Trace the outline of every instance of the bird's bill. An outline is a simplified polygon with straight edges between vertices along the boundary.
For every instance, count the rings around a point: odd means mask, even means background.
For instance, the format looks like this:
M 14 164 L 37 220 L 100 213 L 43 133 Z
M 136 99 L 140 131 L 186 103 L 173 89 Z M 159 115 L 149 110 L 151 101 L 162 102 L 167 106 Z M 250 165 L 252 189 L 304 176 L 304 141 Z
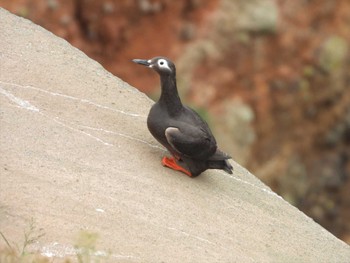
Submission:
M 131 60 L 135 63 L 146 66 L 151 67 L 151 62 L 150 60 L 136 59 Z

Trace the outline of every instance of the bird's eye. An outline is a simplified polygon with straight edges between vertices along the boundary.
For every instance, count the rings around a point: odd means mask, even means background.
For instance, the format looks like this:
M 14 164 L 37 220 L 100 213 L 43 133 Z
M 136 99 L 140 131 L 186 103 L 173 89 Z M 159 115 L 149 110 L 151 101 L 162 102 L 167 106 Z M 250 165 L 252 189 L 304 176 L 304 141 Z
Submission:
M 160 68 L 163 71 L 170 71 L 170 72 L 172 71 L 170 67 L 169 66 L 168 62 L 164 59 L 159 59 L 157 63 L 158 63 L 159 70 Z
M 162 66 L 167 65 L 166 61 L 163 59 L 162 59 L 158 61 L 159 66 Z

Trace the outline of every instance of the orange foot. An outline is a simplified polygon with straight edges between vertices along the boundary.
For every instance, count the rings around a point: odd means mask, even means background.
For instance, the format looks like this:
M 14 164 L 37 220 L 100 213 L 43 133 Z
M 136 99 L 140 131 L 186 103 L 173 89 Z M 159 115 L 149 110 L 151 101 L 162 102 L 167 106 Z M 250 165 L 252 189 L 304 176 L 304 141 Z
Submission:
M 192 175 L 189 171 L 178 165 L 173 157 L 172 158 L 164 157 L 163 156 L 162 162 L 163 166 L 165 166 L 175 170 L 180 171 L 191 177 Z

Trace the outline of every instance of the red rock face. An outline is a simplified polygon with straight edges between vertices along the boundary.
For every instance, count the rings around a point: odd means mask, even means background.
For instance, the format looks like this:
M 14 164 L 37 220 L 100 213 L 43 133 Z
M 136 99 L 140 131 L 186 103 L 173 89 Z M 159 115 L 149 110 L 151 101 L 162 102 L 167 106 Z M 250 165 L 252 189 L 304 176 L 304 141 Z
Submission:
M 60 1 L 28 0 L 8 1 L 0 0 L 0 5 L 41 25 L 65 39 L 102 64 L 109 71 L 143 91 L 150 93 L 158 88 L 158 77 L 141 67 L 137 67 L 129 61 L 134 58 L 150 58 L 157 55 L 167 56 L 178 62 L 179 83 L 183 89 L 179 92 L 190 102 L 210 112 L 212 123 L 216 124 L 219 141 L 224 147 L 275 190 L 338 236 L 350 243 L 350 223 L 349 197 L 347 190 L 350 186 L 350 91 L 349 86 L 350 44 L 350 2 L 346 0 L 320 2 L 316 1 L 256 1 L 251 4 L 243 2 L 210 0 L 172 1 L 162 0 L 116 1 Z
M 152 91 L 156 85 L 157 80 L 152 74 L 133 65 L 130 60 L 136 57 L 141 58 L 150 58 L 159 54 L 175 59 L 181 52 L 186 44 L 197 37 L 198 33 L 197 27 L 201 26 L 217 4 L 216 1 L 168 1 L 164 0 L 154 1 L 143 0 L 137 1 L 86 1 L 82 0 L 70 1 L 46 1 L 42 0 L 36 1 L 0 1 L 0 5 L 43 26 L 57 35 L 64 38 L 91 57 L 104 65 L 109 71 L 135 86 L 144 91 Z

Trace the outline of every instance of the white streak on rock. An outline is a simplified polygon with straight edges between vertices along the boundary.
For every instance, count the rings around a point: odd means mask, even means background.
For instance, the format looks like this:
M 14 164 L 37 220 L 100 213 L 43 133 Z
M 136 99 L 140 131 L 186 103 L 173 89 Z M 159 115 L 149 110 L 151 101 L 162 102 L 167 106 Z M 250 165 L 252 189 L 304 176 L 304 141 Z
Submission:
M 0 81 L 0 83 L 8 85 L 10 85 L 21 88 L 30 89 L 34 90 L 48 94 L 52 96 L 57 96 L 68 99 L 73 100 L 79 101 L 82 103 L 91 105 L 100 108 L 116 112 L 132 117 L 138 117 L 145 118 L 148 116 L 129 112 L 122 110 L 112 108 L 90 101 L 86 99 L 83 99 L 72 96 L 59 93 L 55 92 L 51 92 L 40 88 L 28 85 L 21 85 L 14 83 Z
M 197 240 L 211 244 L 215 244 L 215 243 L 208 240 L 204 238 L 200 237 L 196 235 L 193 235 L 189 233 L 182 230 L 177 229 L 172 227 L 166 227 L 167 229 L 179 232 L 180 233 L 191 238 L 197 239 Z
M 42 246 L 38 248 L 35 248 L 40 251 L 41 255 L 51 258 L 65 258 L 71 256 L 77 255 L 82 253 L 81 249 L 77 248 L 72 247 L 74 246 L 69 245 L 65 245 L 55 242 L 53 242 L 53 243 Z M 91 254 L 91 256 L 98 257 L 112 258 L 127 259 L 131 260 L 134 259 L 138 259 L 140 258 L 132 255 L 115 254 L 100 250 L 95 250 L 97 251 L 89 251 Z M 40 243 L 36 245 L 40 246 Z M 96 261 L 91 261 L 94 262 Z
M 165 226 L 157 224 L 151 222 L 147 222 L 150 223 L 152 225 L 159 227 L 160 227 L 177 232 L 181 234 L 190 238 L 192 238 L 200 241 L 203 242 L 211 244 L 215 244 L 215 243 L 208 240 L 199 236 L 191 234 L 182 230 L 172 227 Z
M 155 148 L 159 149 L 163 151 L 165 151 L 165 149 L 157 145 L 152 144 L 146 141 L 132 136 L 117 132 L 113 131 L 106 130 L 101 128 L 97 128 L 83 125 L 78 125 L 79 127 L 91 130 L 100 131 L 106 133 L 113 134 L 130 139 L 131 140 L 137 141 L 147 145 L 153 148 Z
M 78 129 L 76 129 L 62 122 L 57 120 L 59 118 L 55 117 L 57 118 L 53 118 L 52 120 L 57 123 L 67 128 L 72 130 L 83 134 L 96 140 L 97 141 L 98 141 L 107 146 L 114 146 L 114 145 L 104 141 L 101 139 L 95 136 L 94 136 L 91 134 L 84 131 L 82 131 Z
M 36 112 L 39 112 L 39 109 L 27 101 L 22 99 L 15 96 L 9 92 L 0 87 L 0 93 L 4 95 L 10 100 L 16 104 L 20 107 L 24 109 Z
M 228 174 L 222 171 L 219 171 L 221 174 L 229 177 L 239 182 L 246 184 L 255 188 L 268 194 L 279 198 L 282 199 L 282 197 L 281 197 L 274 192 L 264 188 L 262 188 L 253 184 L 249 182 L 236 177 Z

